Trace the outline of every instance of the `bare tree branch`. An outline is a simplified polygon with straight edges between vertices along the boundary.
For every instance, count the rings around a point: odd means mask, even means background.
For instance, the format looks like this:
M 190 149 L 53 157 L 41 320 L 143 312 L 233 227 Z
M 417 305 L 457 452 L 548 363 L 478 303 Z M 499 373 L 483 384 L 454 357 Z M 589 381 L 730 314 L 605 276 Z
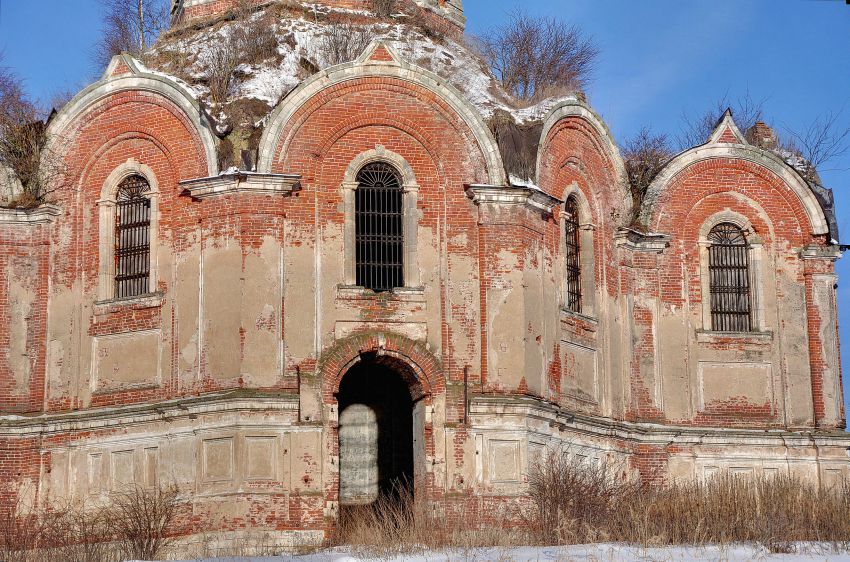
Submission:
M 509 13 L 507 22 L 492 29 L 479 39 L 483 56 L 504 88 L 518 99 L 533 101 L 561 93 L 583 90 L 588 84 L 598 56 L 598 50 L 590 38 L 586 37 L 577 26 L 569 25 L 555 17 L 534 18 L 519 9 Z
M 168 28 L 170 21 L 170 12 L 168 0 L 99 0 L 103 10 L 103 35 L 95 47 L 95 62 L 102 67 L 106 66 L 114 55 L 126 52 L 138 57 L 145 53 L 148 47 L 153 44 L 160 33 Z
M 748 90 L 744 95 L 734 100 L 730 100 L 728 93 L 719 98 L 710 108 L 703 113 L 695 117 L 687 113 L 682 114 L 682 128 L 677 138 L 677 146 L 679 150 L 684 150 L 706 143 L 726 110 L 731 109 L 735 122 L 741 131 L 746 134 L 757 122 L 763 120 L 765 99 L 755 100 Z
M 819 116 L 805 128 L 795 130 L 786 125 L 784 129 L 790 138 L 785 147 L 793 153 L 799 154 L 805 161 L 805 165 L 797 168 L 807 181 L 814 182 L 820 184 L 819 172 L 830 170 L 826 165 L 844 155 L 850 148 L 850 126 L 842 120 L 842 111 L 836 112 L 830 111 Z
M 635 209 L 639 208 L 647 189 L 653 180 L 663 168 L 673 155 L 673 151 L 665 134 L 654 134 L 649 127 L 643 127 L 621 147 L 621 151 L 635 204 Z
M 16 193 L 13 185 L 1 186 L 0 191 L 12 195 L 13 200 L 6 203 L 24 207 L 34 206 L 44 201 L 47 196 L 64 186 L 67 175 L 63 158 L 49 147 L 47 129 L 42 117 L 45 113 L 27 98 L 21 80 L 8 69 L 0 66 L 0 165 L 13 171 L 22 188 L 22 193 Z M 8 178 L 4 176 L 3 182 L 13 182 L 15 178 Z

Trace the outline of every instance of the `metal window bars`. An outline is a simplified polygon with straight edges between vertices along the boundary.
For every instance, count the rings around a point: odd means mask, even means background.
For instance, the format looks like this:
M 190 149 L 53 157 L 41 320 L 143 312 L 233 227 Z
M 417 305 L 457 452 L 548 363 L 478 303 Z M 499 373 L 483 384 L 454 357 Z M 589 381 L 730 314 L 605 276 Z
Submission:
M 708 236 L 710 303 L 712 329 L 716 331 L 733 332 L 747 332 L 752 330 L 748 247 L 745 233 L 733 223 L 720 223 L 711 229 Z
M 356 179 L 359 184 L 355 191 L 355 216 L 356 284 L 380 293 L 404 286 L 403 271 L 403 210 L 402 203 L 403 193 L 400 175 L 392 166 L 383 162 L 373 162 L 363 167 L 358 173 Z
M 115 231 L 115 298 L 125 298 L 147 294 L 149 290 L 150 258 L 150 222 L 151 210 L 150 199 L 145 195 L 151 188 L 146 179 L 138 175 L 132 175 L 123 180 L 119 185 L 117 195 Z
M 575 196 L 570 196 L 567 200 L 564 207 L 565 247 L 566 291 L 566 308 L 571 311 L 581 313 L 581 272 L 580 249 L 578 208 Z

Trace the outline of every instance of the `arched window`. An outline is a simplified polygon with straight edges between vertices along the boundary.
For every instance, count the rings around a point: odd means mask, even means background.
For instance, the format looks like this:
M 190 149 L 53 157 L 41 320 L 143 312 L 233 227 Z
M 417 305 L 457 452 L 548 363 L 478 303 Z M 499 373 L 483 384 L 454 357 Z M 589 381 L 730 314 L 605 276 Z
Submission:
M 403 188 L 400 176 L 395 168 L 385 162 L 372 162 L 361 168 L 356 177 L 357 185 L 355 192 L 355 216 L 356 284 L 378 292 L 387 291 L 404 286 Z
M 566 285 L 566 294 L 565 305 L 568 310 L 579 313 L 581 312 L 582 291 L 581 282 L 581 257 L 578 206 L 575 196 L 569 196 L 565 204 L 564 211 L 565 253 Z
M 150 190 L 150 185 L 144 177 L 134 174 L 126 178 L 119 184 L 116 195 L 115 238 L 115 298 L 124 298 L 142 295 L 149 293 L 150 269 L 150 245 L 151 201 L 146 195 Z
M 752 330 L 750 279 L 750 271 L 747 239 L 742 229 L 735 224 L 724 222 L 713 227 L 708 234 L 708 251 L 710 306 L 712 329 L 716 331 L 747 332 Z

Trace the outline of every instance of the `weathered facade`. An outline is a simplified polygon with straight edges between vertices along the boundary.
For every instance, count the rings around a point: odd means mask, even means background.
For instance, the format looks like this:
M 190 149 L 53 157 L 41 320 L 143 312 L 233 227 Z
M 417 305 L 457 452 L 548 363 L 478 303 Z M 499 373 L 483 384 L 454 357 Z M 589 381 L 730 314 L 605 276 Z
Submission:
M 79 93 L 49 125 L 75 181 L 50 204 L 34 210 L 0 209 L 0 500 L 100 499 L 122 486 L 175 482 L 185 494 L 184 534 L 266 531 L 286 540 L 318 541 L 343 504 L 369 502 L 395 478 L 406 478 L 450 515 L 489 509 L 524 493 L 529 464 L 550 445 L 571 445 L 585 457 L 618 459 L 644 479 L 702 478 L 720 471 L 766 474 L 788 471 L 828 484 L 850 475 L 839 362 L 834 263 L 839 256 L 827 205 L 794 169 L 773 153 L 749 144 L 727 113 L 708 142 L 672 158 L 635 209 L 618 149 L 603 121 L 581 100 L 569 97 L 549 110 L 540 140 L 535 185 L 512 185 L 489 127 L 461 92 L 375 41 L 357 60 L 327 69 L 305 80 L 281 101 L 264 127 L 256 173 L 217 170 L 217 138 L 206 114 L 183 84 L 117 56 L 101 80 Z M 433 13 L 462 26 L 460 2 L 440 2 Z M 385 195 L 381 209 L 361 195 L 368 189 Z M 178 9 L 214 10 L 213 3 L 195 0 Z

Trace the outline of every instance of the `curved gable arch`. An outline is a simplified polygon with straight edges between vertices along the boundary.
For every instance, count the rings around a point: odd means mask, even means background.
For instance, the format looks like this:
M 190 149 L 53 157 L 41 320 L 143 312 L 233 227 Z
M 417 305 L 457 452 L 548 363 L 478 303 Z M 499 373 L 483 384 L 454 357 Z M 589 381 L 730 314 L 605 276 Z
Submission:
M 78 121 L 90 108 L 103 99 L 120 92 L 131 91 L 149 92 L 160 95 L 178 107 L 195 130 L 202 145 L 207 164 L 208 174 L 212 176 L 217 174 L 216 141 L 210 124 L 202 112 L 200 106 L 187 89 L 177 82 L 161 75 L 143 71 L 132 58 L 125 55 L 119 55 L 113 61 L 102 79 L 89 86 L 76 95 L 58 114 L 51 122 L 48 128 L 48 136 L 52 145 L 56 143 L 75 126 Z M 108 76 L 115 63 L 124 63 L 132 73 L 115 76 Z
M 764 168 L 780 179 L 794 192 L 806 213 L 814 235 L 829 234 L 829 227 L 823 210 L 811 190 L 799 174 L 780 158 L 772 153 L 750 145 L 718 143 L 699 146 L 681 153 L 671 160 L 648 187 L 639 216 L 640 223 L 651 228 L 651 224 L 658 214 L 657 204 L 668 186 L 674 182 L 677 176 L 693 165 L 706 160 L 719 159 L 734 159 L 743 160 Z
M 398 58 L 391 49 L 379 41 L 374 41 L 357 60 L 332 67 L 314 75 L 299 85 L 272 113 L 261 140 L 257 170 L 262 173 L 271 172 L 283 131 L 299 110 L 313 98 L 335 85 L 364 78 L 384 77 L 398 79 L 427 89 L 450 106 L 470 130 L 478 145 L 485 162 L 489 181 L 492 185 L 507 185 L 507 179 L 496 141 L 477 109 L 469 102 L 451 85 L 437 75 Z M 383 50 L 380 57 L 372 57 L 378 50 Z
M 575 98 L 571 98 L 560 102 L 551 109 L 545 120 L 538 147 L 536 167 L 538 180 L 540 182 L 544 151 L 549 141 L 550 135 L 557 125 L 565 119 L 572 117 L 577 117 L 589 124 L 603 143 L 608 157 L 613 164 L 616 178 L 616 187 L 621 193 L 623 202 L 625 206 L 623 216 L 629 216 L 632 208 L 632 199 L 628 187 L 628 181 L 624 163 L 618 148 L 608 127 L 596 113 L 586 104 Z

